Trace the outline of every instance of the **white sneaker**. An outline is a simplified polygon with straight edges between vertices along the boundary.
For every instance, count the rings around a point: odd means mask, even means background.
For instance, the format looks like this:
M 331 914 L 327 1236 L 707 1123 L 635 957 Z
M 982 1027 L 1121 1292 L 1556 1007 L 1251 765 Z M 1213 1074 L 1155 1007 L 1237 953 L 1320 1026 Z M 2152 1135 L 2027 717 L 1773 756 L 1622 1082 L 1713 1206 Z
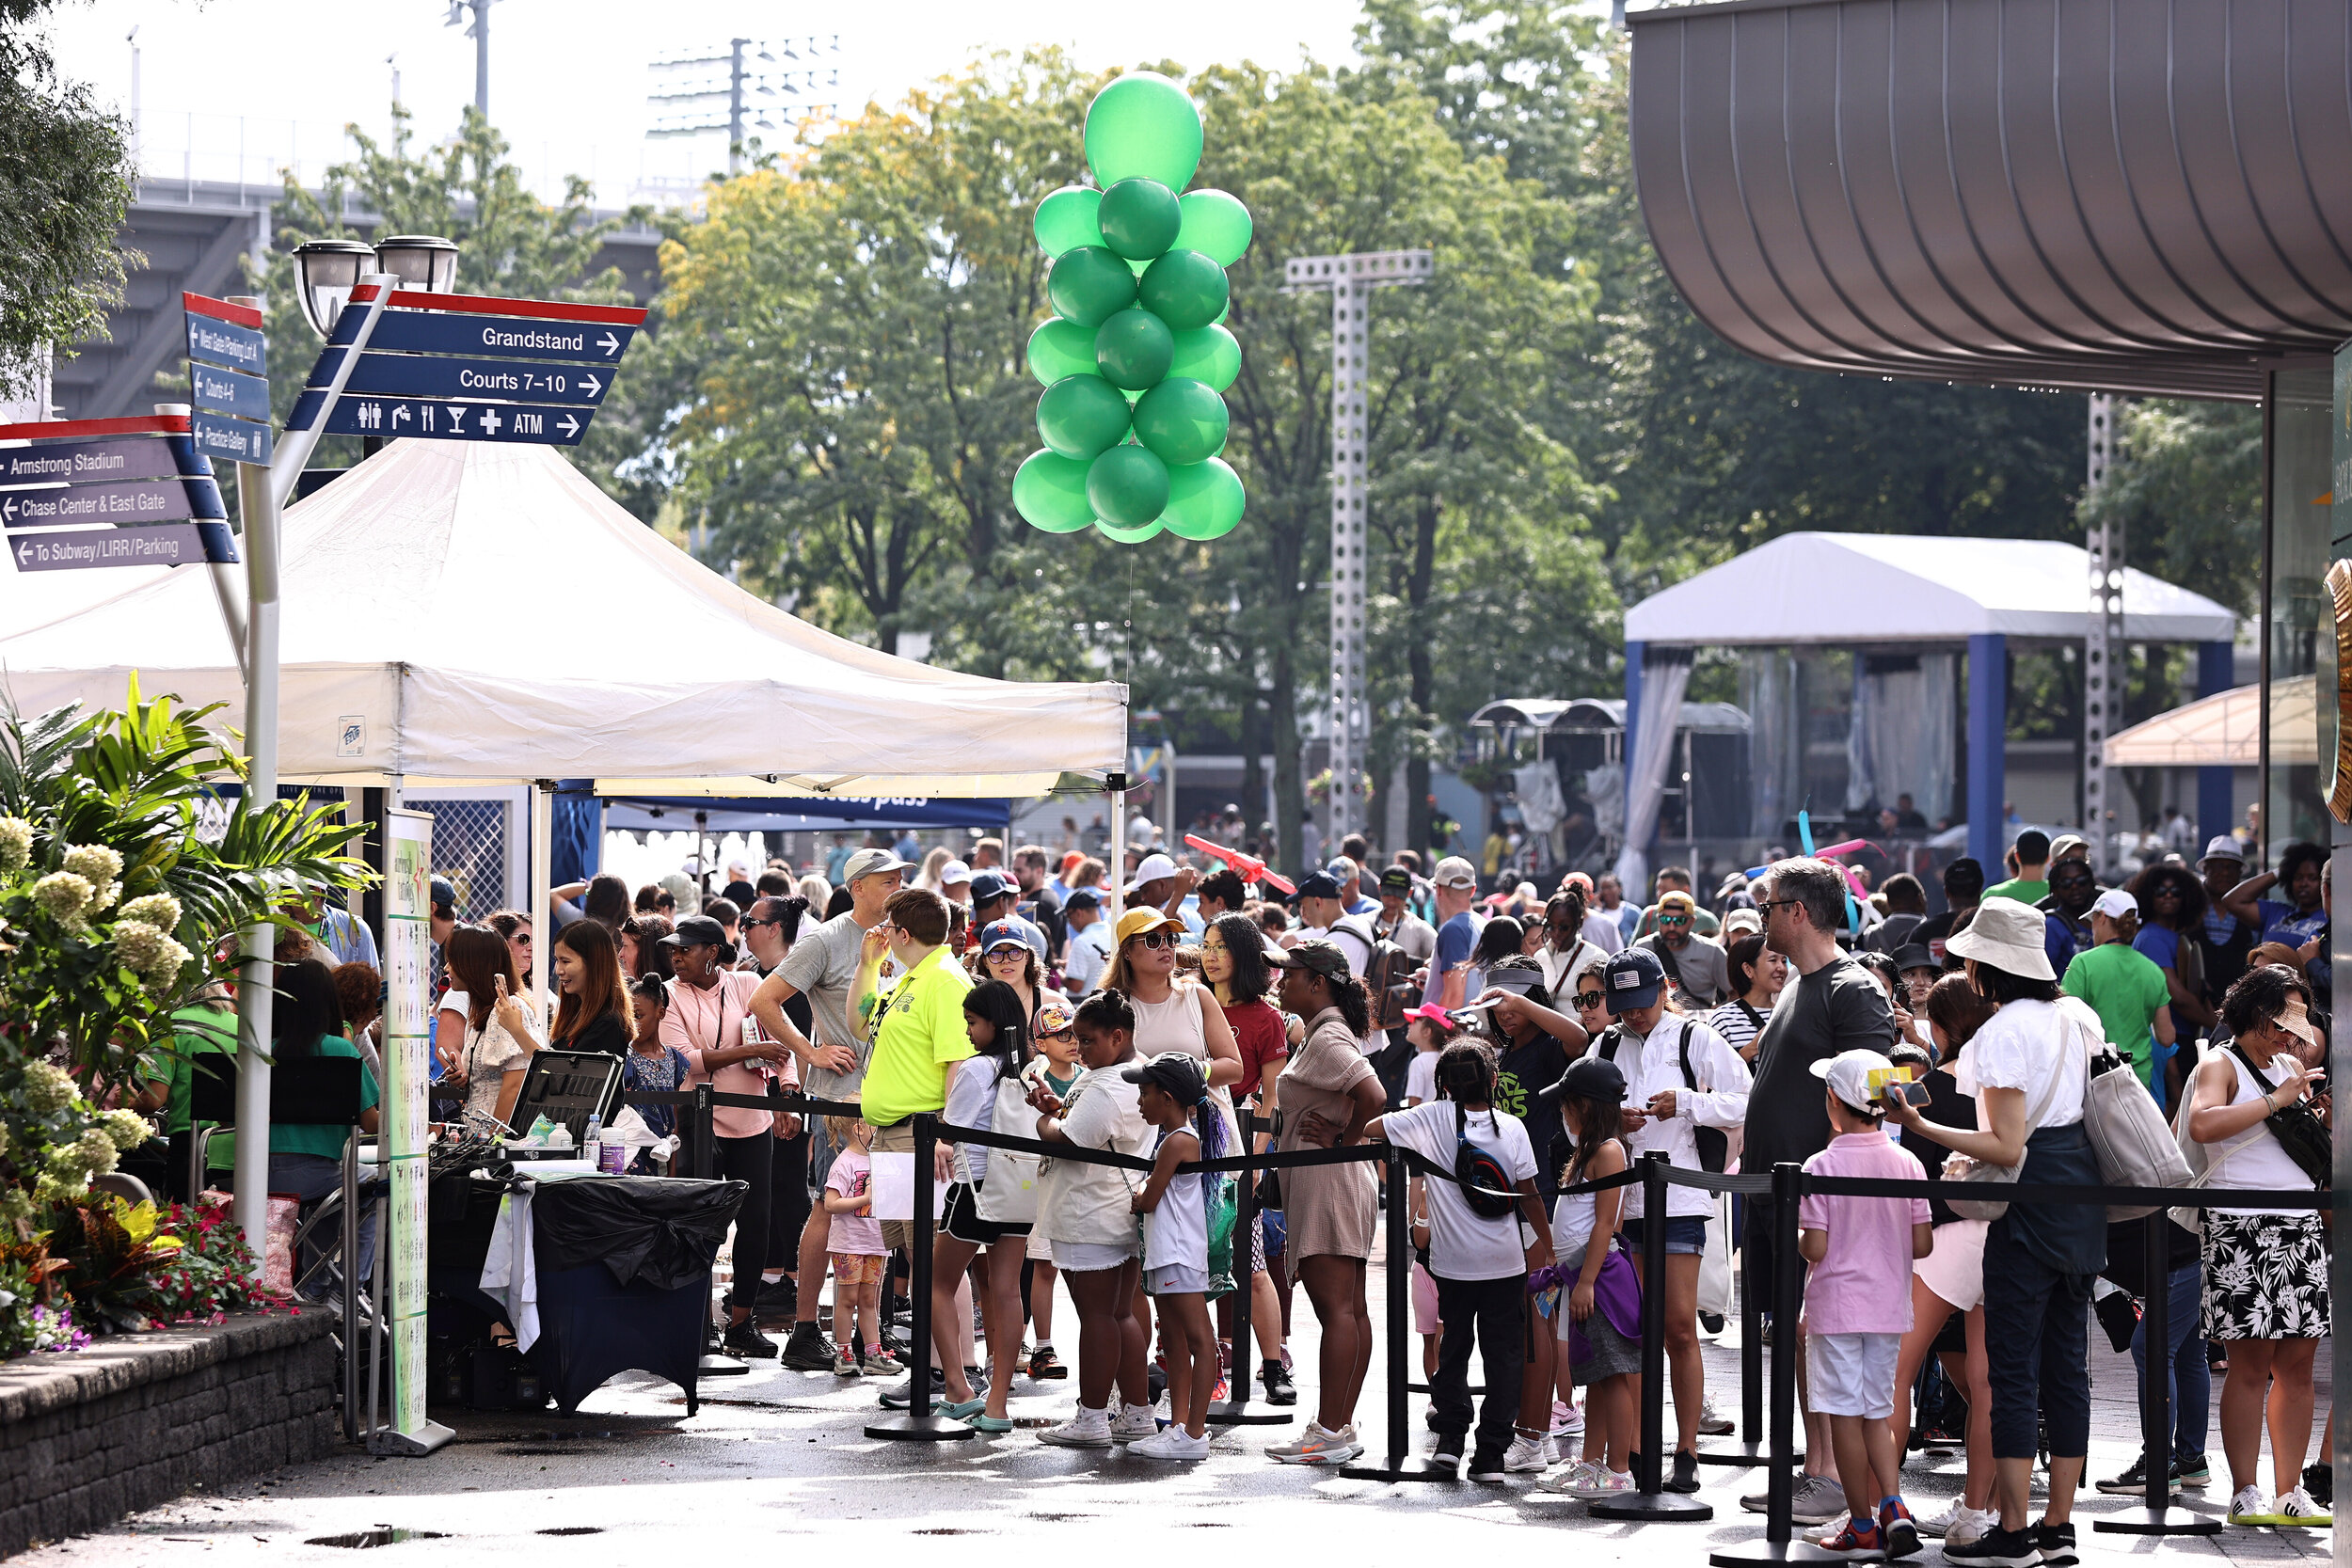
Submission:
M 1161 1430 L 1152 1408 L 1146 1405 L 1122 1406 L 1119 1415 L 1108 1423 L 1108 1435 L 1113 1442 L 1130 1442 L 1153 1436 Z
M 1112 1444 L 1111 1425 L 1106 1411 L 1090 1409 L 1081 1406 L 1071 1420 L 1059 1426 L 1041 1431 L 1037 1434 L 1040 1441 L 1050 1445 L 1073 1448 L 1109 1448 Z
M 2257 1485 L 2247 1485 L 2234 1494 L 2228 1514 L 2229 1522 L 2234 1525 L 2267 1525 L 2275 1522 L 2264 1494 Z
M 1172 1425 L 1151 1437 L 1140 1439 L 1128 1445 L 1126 1450 L 1130 1455 L 1170 1461 L 1197 1461 L 1208 1458 L 1210 1451 L 1210 1440 L 1206 1433 L 1197 1438 L 1186 1433 L 1182 1427 Z
M 1553 1405 L 1550 1434 L 1555 1440 L 1581 1435 L 1585 1429 L 1585 1414 L 1582 1404 L 1555 1401 Z
M 2315 1502 L 2302 1486 L 2298 1485 L 2279 1497 L 2271 1513 L 2280 1525 L 2296 1527 L 2326 1527 L 2332 1524 L 2331 1513 Z
M 1558 1461 L 1549 1435 L 1532 1438 L 1520 1433 L 1515 1436 L 1504 1455 L 1503 1468 L 1506 1473 L 1537 1473 L 1549 1468 Z
M 1714 1405 L 1710 1395 L 1704 1399 L 1696 1430 L 1702 1434 L 1719 1436 L 1731 1434 L 1735 1429 L 1734 1421 L 1719 1414 Z
M 1544 1494 L 1575 1496 L 1579 1495 L 1579 1488 L 1591 1483 L 1597 1471 L 1603 1467 L 1597 1463 L 1580 1459 L 1547 1476 L 1535 1483 L 1534 1490 Z
M 1267 1446 L 1264 1451 L 1268 1456 L 1285 1463 L 1311 1465 L 1343 1464 L 1363 1452 L 1351 1423 L 1337 1432 L 1327 1431 L 1317 1422 L 1311 1419 L 1299 1436 L 1286 1443 Z
M 1929 1539 L 1949 1539 L 1959 1544 L 1974 1537 L 1964 1534 L 1950 1534 L 1957 1529 L 1964 1529 L 1978 1512 L 1967 1507 L 1962 1498 L 1955 1497 L 1942 1513 L 1915 1519 L 1915 1527 L 1921 1537 Z
M 1979 1542 L 1998 1526 L 2000 1516 L 1997 1510 L 1974 1510 L 1959 1504 L 1959 1511 L 1963 1517 L 1954 1524 L 1943 1538 L 1947 1545 L 1965 1545 Z
M 1629 1472 L 1609 1472 L 1604 1464 L 1596 1465 L 1589 1481 L 1573 1495 L 1587 1500 L 1605 1498 L 1612 1496 L 1634 1493 L 1638 1485 Z

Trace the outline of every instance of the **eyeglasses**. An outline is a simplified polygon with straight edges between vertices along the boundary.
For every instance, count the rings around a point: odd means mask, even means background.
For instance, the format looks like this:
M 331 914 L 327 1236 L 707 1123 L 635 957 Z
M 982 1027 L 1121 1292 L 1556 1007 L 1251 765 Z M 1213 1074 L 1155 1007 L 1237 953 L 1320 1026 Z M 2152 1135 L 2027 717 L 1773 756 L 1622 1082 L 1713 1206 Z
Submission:
M 1025 943 L 1017 946 L 1008 946 L 993 949 L 986 953 L 985 958 L 989 962 L 1000 959 L 1022 959 L 1030 952 Z
M 1156 950 L 1176 945 L 1176 939 L 1172 934 L 1163 931 L 1154 931 L 1140 935 L 1131 940 L 1137 942 L 1150 949 Z
M 1604 992 L 1597 990 L 1578 992 L 1575 997 L 1575 1006 L 1580 1009 L 1588 1009 L 1601 1006 L 1604 999 Z
M 1757 907 L 1768 918 L 1772 911 L 1779 907 L 1801 905 L 1803 899 L 1791 898 L 1772 898 L 1761 901 Z

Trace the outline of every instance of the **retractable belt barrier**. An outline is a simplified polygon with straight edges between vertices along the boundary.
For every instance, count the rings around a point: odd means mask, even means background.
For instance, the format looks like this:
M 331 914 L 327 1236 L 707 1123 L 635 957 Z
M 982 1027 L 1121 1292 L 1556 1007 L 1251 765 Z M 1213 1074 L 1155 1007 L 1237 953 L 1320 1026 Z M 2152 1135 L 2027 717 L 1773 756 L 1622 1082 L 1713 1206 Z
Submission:
M 1808 1176 L 1793 1162 L 1766 1174 L 1724 1174 L 1668 1164 L 1660 1151 L 1648 1151 L 1624 1172 L 1560 1188 L 1557 1196 L 1581 1196 L 1641 1183 L 1656 1204 L 1672 1186 L 1766 1200 L 1776 1261 L 1797 1259 L 1798 1205 L 1809 1195 L 2108 1207 L 2189 1208 L 2316 1211 L 2332 1208 L 2332 1194 L 2314 1190 L 2169 1188 Z M 1719 1547 L 1708 1558 L 1723 1568 L 1790 1561 L 1792 1471 L 1804 1457 L 1793 1449 L 1798 1271 L 1779 1266 L 1771 1284 L 1776 1330 L 1772 1338 L 1769 1438 L 1763 1439 L 1762 1288 L 1753 1248 L 1743 1248 L 1743 1442 L 1736 1451 L 1699 1454 L 1708 1463 L 1764 1465 L 1768 1471 L 1765 1540 Z M 1178 1173 L 1234 1173 L 1377 1162 L 1385 1164 L 1389 1453 L 1385 1465 L 1343 1467 L 1343 1475 L 1389 1481 L 1456 1479 L 1454 1471 L 1412 1466 L 1406 1459 L 1408 1229 L 1403 1180 L 1408 1173 L 1462 1186 L 1454 1169 L 1395 1144 L 1370 1144 L 1242 1154 L 1181 1164 Z M 930 1383 L 933 1150 L 942 1139 L 1127 1170 L 1149 1171 L 1149 1158 L 954 1125 L 927 1112 L 910 1118 L 915 1135 L 911 1402 L 907 1418 L 867 1426 L 868 1437 L 934 1440 L 969 1438 L 975 1430 L 932 1413 Z M 1645 1289 L 1640 1470 L 1635 1493 L 1594 1504 L 1597 1515 L 1645 1520 L 1705 1520 L 1713 1510 L 1691 1497 L 1662 1492 L 1663 1294 Z M 864 1117 L 862 1105 L 781 1092 L 761 1096 L 722 1093 L 704 1084 L 690 1090 L 625 1092 L 624 1105 L 690 1109 L 696 1122 L 698 1164 L 712 1159 L 713 1115 L 720 1107 L 797 1115 Z M 2142 1534 L 2209 1533 L 2215 1523 L 2170 1507 L 2165 1469 L 2152 1465 L 2144 1509 L 2128 1518 L 2096 1520 L 2093 1528 Z M 1268 1419 L 1246 1415 L 1249 1287 L 1237 1289 L 1233 1400 L 1211 1415 L 1219 1425 Z M 2150 1226 L 2148 1318 L 2151 1342 L 2167 1342 L 2166 1248 L 2161 1226 Z M 2146 1452 L 2165 1452 L 2171 1419 L 2164 1378 L 2144 1378 L 2143 1433 Z M 1663 1225 L 1645 1227 L 1646 1277 L 1663 1278 Z M 1244 1182 L 1237 1228 L 1255 1220 L 1254 1190 Z M 1235 1112 L 1245 1147 L 1260 1129 L 1252 1113 Z

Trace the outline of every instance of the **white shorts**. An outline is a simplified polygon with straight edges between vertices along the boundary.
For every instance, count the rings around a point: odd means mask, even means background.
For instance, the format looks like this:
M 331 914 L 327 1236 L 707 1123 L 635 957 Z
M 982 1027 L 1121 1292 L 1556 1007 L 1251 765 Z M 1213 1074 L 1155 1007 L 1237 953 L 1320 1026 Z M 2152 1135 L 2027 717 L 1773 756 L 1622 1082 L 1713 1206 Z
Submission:
M 1984 1300 L 1983 1256 L 1989 1223 L 1976 1220 L 1960 1220 L 1934 1227 L 1932 1252 L 1914 1261 L 1915 1275 L 1939 1298 L 1962 1312 L 1977 1308 Z
M 1119 1268 L 1136 1257 L 1134 1245 L 1129 1243 L 1096 1243 L 1057 1241 L 1053 1244 L 1053 1256 L 1057 1268 L 1066 1273 L 1093 1272 Z
M 1898 1370 L 1901 1335 L 1890 1333 L 1849 1333 L 1841 1334 L 1807 1334 L 1808 1408 L 1816 1414 L 1889 1419 L 1894 1412 L 1894 1382 Z
M 1205 1294 L 1208 1289 L 1208 1277 L 1205 1270 L 1194 1268 L 1184 1264 L 1168 1264 L 1147 1270 L 1143 1276 L 1143 1285 L 1148 1293 L 1155 1296 L 1188 1293 Z

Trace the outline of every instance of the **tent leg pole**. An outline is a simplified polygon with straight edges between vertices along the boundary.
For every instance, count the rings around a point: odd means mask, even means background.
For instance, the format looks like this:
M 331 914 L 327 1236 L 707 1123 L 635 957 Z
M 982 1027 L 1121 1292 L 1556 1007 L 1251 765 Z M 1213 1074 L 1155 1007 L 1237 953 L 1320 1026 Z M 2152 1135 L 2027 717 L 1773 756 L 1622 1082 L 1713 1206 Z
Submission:
M 277 800 L 278 754 L 279 595 L 278 508 L 266 468 L 240 463 L 237 472 L 248 590 L 246 722 L 249 767 L 240 808 L 263 810 Z M 234 1158 L 235 1192 L 231 1217 L 258 1259 L 265 1252 L 269 1151 L 270 1064 L 267 1058 L 273 1026 L 275 927 L 262 924 L 247 929 L 238 1001 L 240 1044 L 236 1101 L 238 1137 Z
M 552 780 L 534 780 L 530 786 L 530 873 L 529 906 L 532 922 L 532 959 L 527 982 L 531 989 L 533 1007 L 548 995 L 548 969 L 552 940 L 550 896 L 551 883 Z M 542 1026 L 552 1023 L 552 1010 Z
M 1113 773 L 1104 780 L 1111 811 L 1110 834 L 1110 861 L 1107 870 L 1108 922 L 1115 927 L 1123 911 L 1125 832 L 1124 804 L 1127 781 L 1123 773 Z

